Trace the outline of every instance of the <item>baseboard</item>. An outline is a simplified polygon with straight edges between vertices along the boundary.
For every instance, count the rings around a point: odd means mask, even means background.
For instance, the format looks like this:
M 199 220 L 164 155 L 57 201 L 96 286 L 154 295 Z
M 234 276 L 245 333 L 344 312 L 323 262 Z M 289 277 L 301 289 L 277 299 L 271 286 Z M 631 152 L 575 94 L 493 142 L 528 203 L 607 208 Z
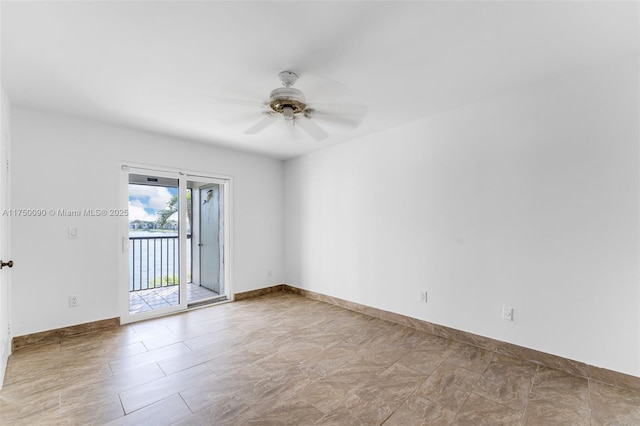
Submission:
M 239 301 L 262 296 L 278 292 L 282 292 L 286 291 L 287 284 L 279 284 L 274 286 L 238 293 L 234 293 L 234 301 Z
M 13 352 L 26 347 L 54 343 L 59 343 L 62 338 L 115 328 L 120 326 L 120 318 L 112 318 L 71 326 L 25 335 L 13 337 L 11 344 Z
M 283 291 L 297 294 L 307 298 L 324 302 L 346 309 L 436 335 L 498 353 L 566 372 L 570 374 L 622 388 L 640 390 L 640 378 L 622 373 L 597 367 L 573 360 L 508 343 L 440 325 L 356 303 L 289 285 L 285 283 L 281 286 Z M 270 291 L 266 294 L 274 292 Z

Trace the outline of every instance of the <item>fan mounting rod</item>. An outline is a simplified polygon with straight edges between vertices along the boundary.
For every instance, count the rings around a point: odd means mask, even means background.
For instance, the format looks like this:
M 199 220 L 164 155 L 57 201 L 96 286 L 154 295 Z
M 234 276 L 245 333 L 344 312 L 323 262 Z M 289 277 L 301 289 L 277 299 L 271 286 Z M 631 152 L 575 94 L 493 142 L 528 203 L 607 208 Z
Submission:
M 283 86 L 288 87 L 290 87 L 294 85 L 298 79 L 298 75 L 293 72 L 289 71 L 283 71 L 278 74 Z

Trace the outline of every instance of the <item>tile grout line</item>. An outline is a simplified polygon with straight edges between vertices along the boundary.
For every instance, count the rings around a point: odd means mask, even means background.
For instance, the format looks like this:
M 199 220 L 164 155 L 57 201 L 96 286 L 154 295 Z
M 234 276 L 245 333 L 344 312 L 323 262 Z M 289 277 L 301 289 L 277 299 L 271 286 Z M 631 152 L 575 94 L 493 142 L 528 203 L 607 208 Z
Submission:
M 453 352 L 450 352 L 443 361 L 438 367 L 438 368 L 446 362 L 450 365 L 454 366 L 457 368 L 462 368 L 473 373 L 479 373 L 475 371 L 468 368 L 464 366 L 461 366 L 453 362 L 450 362 L 449 359 L 453 354 Z M 467 396 L 462 404 L 460 404 L 460 408 L 455 411 L 455 415 L 452 421 L 457 421 L 460 413 L 459 411 L 466 403 L 470 397 L 473 393 L 473 389 L 477 384 L 477 382 L 473 384 L 472 389 Z M 483 370 L 480 374 L 482 378 L 482 376 L 490 364 L 493 360 L 493 353 L 491 360 Z M 479 348 L 482 349 L 484 348 Z
M 490 398 L 484 396 L 476 392 L 475 390 L 479 382 L 478 382 L 476 383 L 475 383 L 469 395 L 474 394 L 479 397 L 490 401 L 500 406 L 512 411 L 516 411 L 516 410 L 509 406 L 504 404 L 503 402 L 496 401 Z M 482 378 L 484 375 L 494 360 L 493 356 L 491 361 L 484 370 L 482 374 Z M 525 404 L 525 409 L 526 407 L 526 402 Z M 536 371 L 537 373 L 537 369 L 536 367 Z M 524 410 L 523 408 L 523 412 L 524 414 Z M 528 402 L 528 397 L 527 400 Z M 522 419 L 522 414 L 521 417 Z
M 124 408 L 124 403 L 123 405 L 122 399 L 120 393 L 117 393 L 118 399 L 120 403 L 120 407 L 122 411 L 122 416 L 121 416 L 116 419 L 112 419 L 115 421 L 115 420 L 124 418 L 127 414 Z
M 382 426 L 402 405 L 416 393 L 417 393 L 424 384 L 442 364 L 446 360 L 443 358 L 436 368 L 429 374 L 425 376 L 424 380 L 405 398 L 395 408 L 379 425 Z M 393 366 L 397 364 L 401 366 L 406 367 L 417 372 L 421 373 L 421 372 L 409 366 L 405 366 L 398 363 L 409 354 L 413 349 L 409 349 L 409 351 L 388 368 L 386 371 Z
M 520 424 L 523 425 L 525 417 L 528 407 L 532 390 L 541 367 L 539 364 L 536 364 L 536 371 L 531 380 L 531 385 L 530 383 L 529 391 L 527 395 L 527 399 L 522 413 L 521 418 Z
M 189 405 L 184 399 L 180 391 L 179 393 L 177 393 L 178 396 L 182 401 L 191 413 L 192 415 L 196 413 L 196 412 L 193 411 Z M 178 422 L 182 421 L 182 419 L 181 418 Z
M 380 424 L 380 426 L 384 425 L 384 423 L 388 421 L 390 417 L 392 417 L 400 407 L 416 393 L 426 381 L 430 376 L 427 376 L 423 382 L 419 385 L 405 398 L 398 404 L 395 408 Z
M 591 390 L 591 379 L 587 378 L 588 401 L 589 407 L 589 415 L 590 425 L 593 425 L 594 422 L 593 419 L 592 401 Z

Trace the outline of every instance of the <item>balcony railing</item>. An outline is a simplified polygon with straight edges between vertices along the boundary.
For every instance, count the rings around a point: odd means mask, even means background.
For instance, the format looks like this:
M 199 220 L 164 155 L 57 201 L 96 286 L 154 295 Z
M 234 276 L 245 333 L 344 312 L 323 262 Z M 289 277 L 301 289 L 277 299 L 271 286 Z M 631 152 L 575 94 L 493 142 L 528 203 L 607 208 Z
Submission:
M 172 236 L 151 236 L 129 237 L 130 242 L 129 257 L 129 288 L 130 292 L 144 290 L 161 287 L 171 286 L 179 284 L 179 279 L 180 273 L 179 268 L 180 264 L 179 257 L 179 242 L 177 234 Z

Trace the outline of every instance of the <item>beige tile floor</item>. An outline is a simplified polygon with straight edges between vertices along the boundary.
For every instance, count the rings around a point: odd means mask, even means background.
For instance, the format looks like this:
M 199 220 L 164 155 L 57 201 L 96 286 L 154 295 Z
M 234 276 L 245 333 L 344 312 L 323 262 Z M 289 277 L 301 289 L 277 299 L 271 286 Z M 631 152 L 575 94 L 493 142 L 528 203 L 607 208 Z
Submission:
M 13 425 L 66 424 L 169 425 L 287 425 L 441 425 L 640 425 L 640 393 L 631 392 L 496 354 L 295 295 L 280 294 L 220 305 L 68 339 L 61 343 L 24 349 L 11 356 L 0 400 L 0 423 Z

